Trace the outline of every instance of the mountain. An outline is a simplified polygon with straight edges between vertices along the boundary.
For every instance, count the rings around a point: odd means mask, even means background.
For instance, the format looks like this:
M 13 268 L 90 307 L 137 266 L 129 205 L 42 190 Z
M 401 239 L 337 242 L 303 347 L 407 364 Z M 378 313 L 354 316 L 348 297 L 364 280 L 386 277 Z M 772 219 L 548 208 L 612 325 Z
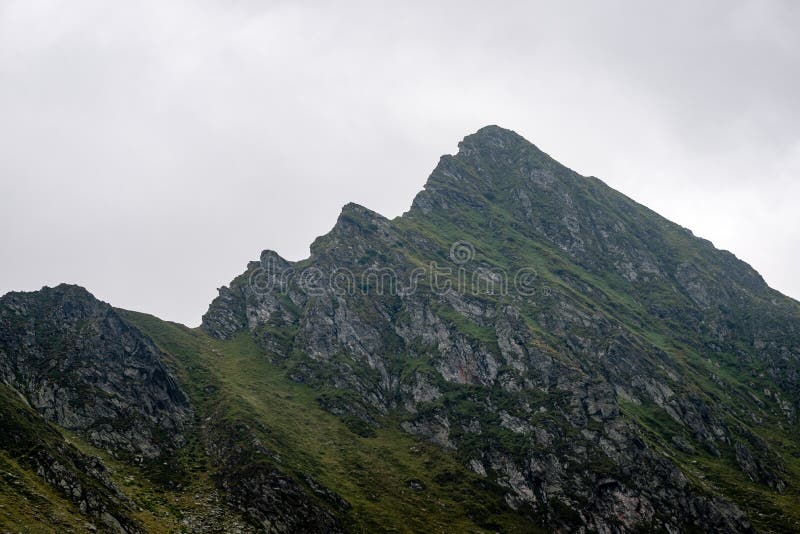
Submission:
M 489 125 L 463 140 L 456 155 L 442 157 L 408 212 L 392 221 L 359 205 L 347 204 L 330 232 L 314 241 L 308 259 L 293 263 L 268 250 L 218 294 L 197 330 L 108 306 L 74 285 L 7 295 L 0 300 L 0 417 L 7 432 L 0 444 L 0 526 L 60 531 L 96 528 L 113 531 L 420 532 L 639 532 L 788 532 L 800 530 L 800 446 L 797 413 L 800 403 L 800 304 L 770 288 L 750 266 L 592 178 L 576 174 L 512 131 Z

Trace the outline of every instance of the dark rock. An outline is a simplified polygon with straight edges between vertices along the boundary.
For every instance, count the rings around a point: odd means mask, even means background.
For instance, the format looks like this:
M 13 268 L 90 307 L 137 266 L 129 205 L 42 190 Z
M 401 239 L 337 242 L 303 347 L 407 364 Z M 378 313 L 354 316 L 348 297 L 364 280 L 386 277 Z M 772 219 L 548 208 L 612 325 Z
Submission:
M 65 428 L 81 432 L 94 444 L 106 450 L 152 458 L 184 444 L 182 429 L 190 413 L 188 399 L 163 361 L 163 355 L 147 337 L 120 317 L 116 311 L 78 286 L 62 285 L 29 293 L 10 293 L 0 298 L 0 378 L 26 398 L 29 404 L 47 419 Z

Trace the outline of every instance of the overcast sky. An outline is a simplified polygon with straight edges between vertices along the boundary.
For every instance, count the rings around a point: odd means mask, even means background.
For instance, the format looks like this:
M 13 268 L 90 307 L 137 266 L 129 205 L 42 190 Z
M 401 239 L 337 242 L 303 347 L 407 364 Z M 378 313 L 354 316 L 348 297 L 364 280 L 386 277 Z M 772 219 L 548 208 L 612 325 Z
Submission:
M 331 229 L 343 204 L 354 200 L 391 218 L 405 212 L 442 154 L 455 152 L 458 140 L 488 123 L 514 129 L 561 162 L 583 174 L 595 176 L 755 266 L 773 287 L 800 298 L 800 208 L 800 1 L 749 1 L 425 2 L 279 2 L 232 0 L 81 1 L 0 0 L 0 293 L 77 282 L 112 304 L 196 326 L 219 286 L 227 283 L 266 247 L 294 260 L 306 257 L 311 240 Z

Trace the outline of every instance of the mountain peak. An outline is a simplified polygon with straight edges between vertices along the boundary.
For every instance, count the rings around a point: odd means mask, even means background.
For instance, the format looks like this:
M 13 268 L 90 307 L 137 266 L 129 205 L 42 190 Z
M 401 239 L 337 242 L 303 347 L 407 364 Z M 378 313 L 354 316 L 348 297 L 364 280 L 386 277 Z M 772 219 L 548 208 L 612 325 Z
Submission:
M 481 128 L 473 134 L 468 135 L 458 144 L 459 152 L 455 157 L 469 160 L 476 157 L 519 154 L 531 151 L 538 156 L 544 154 L 533 144 L 516 132 L 496 125 L 490 125 Z
M 800 385 L 798 307 L 767 287 L 751 268 L 595 179 L 586 178 L 560 164 L 513 131 L 492 124 L 462 139 L 457 154 L 442 156 L 407 215 L 390 221 L 356 204 L 345 205 L 333 230 L 313 243 L 309 259 L 296 263 L 297 276 L 266 291 L 240 276 L 211 306 L 203 321 L 204 331 L 225 340 L 246 329 L 273 360 L 290 369 L 292 380 L 325 392 L 317 402 L 366 437 L 395 414 L 403 418 L 399 428 L 459 454 L 467 469 L 510 490 L 503 498 L 556 530 L 685 531 L 684 521 L 708 531 L 753 532 L 740 508 L 752 505 L 740 495 L 797 495 L 795 467 L 781 458 L 783 444 L 774 447 L 757 433 L 789 443 L 796 434 Z M 701 460 L 709 479 L 736 475 L 736 487 L 712 490 L 689 482 Z M 752 509 L 754 519 L 797 509 L 796 499 L 780 511 Z M 635 518 L 623 528 L 616 523 L 621 516 Z M 588 495 L 597 503 L 583 506 Z
M 318 237 L 311 245 L 310 249 L 312 257 L 332 254 L 336 256 L 346 248 L 351 248 L 354 242 L 380 235 L 386 234 L 390 221 L 380 214 L 358 204 L 351 202 L 344 205 L 334 226 L 328 234 Z M 347 243 L 346 247 L 341 244 Z
M 332 232 L 341 232 L 354 227 L 360 230 L 363 230 L 385 224 L 389 221 L 380 214 L 361 205 L 351 202 L 343 206 Z
M 495 125 L 488 125 L 465 137 L 458 145 L 459 150 L 456 154 L 443 156 L 425 184 L 424 188 L 413 201 L 410 214 L 419 211 L 425 213 L 462 207 L 477 209 L 483 208 L 489 202 L 496 204 L 504 194 L 500 192 L 541 186 L 546 190 L 559 179 L 574 180 L 578 175 L 559 163 L 514 131 Z
M 488 125 L 479 129 L 474 133 L 466 136 L 459 145 L 468 144 L 483 144 L 492 143 L 498 146 L 504 146 L 509 143 L 524 142 L 529 142 L 513 130 L 496 125 Z

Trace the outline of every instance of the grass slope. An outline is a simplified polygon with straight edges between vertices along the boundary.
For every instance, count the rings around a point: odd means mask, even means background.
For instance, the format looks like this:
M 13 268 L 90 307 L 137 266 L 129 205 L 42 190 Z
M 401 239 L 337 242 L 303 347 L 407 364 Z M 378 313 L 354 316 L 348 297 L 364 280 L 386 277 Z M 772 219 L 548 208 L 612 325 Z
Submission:
M 358 436 L 338 418 L 323 410 L 318 404 L 319 391 L 287 379 L 285 369 L 269 362 L 247 333 L 227 342 L 215 340 L 203 332 L 134 312 L 121 312 L 172 357 L 170 362 L 200 412 L 227 419 L 236 424 L 247 424 L 273 456 L 276 466 L 301 483 L 309 476 L 346 499 L 351 506 L 342 518 L 344 525 L 354 532 L 479 532 L 499 530 L 506 532 L 530 532 L 533 528 L 528 519 L 507 510 L 497 488 L 463 468 L 452 453 L 419 441 L 400 430 L 394 420 L 389 420 L 371 437 Z M 207 476 L 213 468 L 197 461 L 199 452 L 190 444 L 181 460 L 182 466 L 194 476 Z

